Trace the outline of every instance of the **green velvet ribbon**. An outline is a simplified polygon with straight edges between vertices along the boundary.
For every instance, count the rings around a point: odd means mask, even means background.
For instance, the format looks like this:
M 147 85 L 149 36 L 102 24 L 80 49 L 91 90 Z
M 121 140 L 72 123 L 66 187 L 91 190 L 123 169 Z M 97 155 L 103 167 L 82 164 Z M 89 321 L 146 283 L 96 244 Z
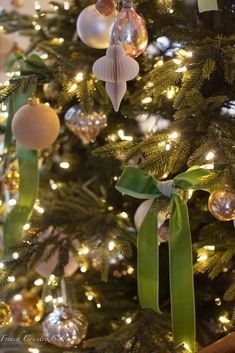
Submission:
M 20 181 L 19 190 L 19 195 L 17 203 L 8 215 L 5 222 L 3 230 L 4 230 L 4 255 L 5 259 L 9 258 L 15 247 L 19 246 L 20 240 L 24 225 L 27 223 L 30 217 L 37 197 L 38 183 L 38 160 L 36 151 L 28 150 L 24 146 L 17 144 L 17 155 L 19 166 Z M 11 125 L 13 116 L 17 110 L 28 102 L 28 98 L 32 96 L 32 90 L 25 93 L 16 93 L 12 95 L 9 101 L 9 118 L 7 124 L 5 140 L 5 153 L 9 152 L 12 142 L 12 138 Z
M 171 307 L 173 336 L 175 349 L 183 344 L 189 347 L 192 353 L 195 353 L 195 308 L 194 293 L 193 272 L 192 249 L 188 211 L 186 201 L 179 195 L 178 190 L 184 190 L 195 189 L 197 184 L 202 177 L 208 175 L 208 171 L 199 167 L 193 167 L 175 177 L 174 180 L 159 182 L 154 177 L 146 175 L 142 170 L 132 167 L 127 167 L 121 176 L 116 186 L 117 190 L 123 193 L 139 199 L 153 199 L 157 200 L 163 196 L 170 198 L 169 251 Z M 160 314 L 159 303 L 159 281 L 158 240 L 156 232 L 157 217 L 150 207 L 148 212 L 141 225 L 138 236 L 137 248 L 138 260 L 138 291 L 140 304 L 144 308 L 151 308 Z

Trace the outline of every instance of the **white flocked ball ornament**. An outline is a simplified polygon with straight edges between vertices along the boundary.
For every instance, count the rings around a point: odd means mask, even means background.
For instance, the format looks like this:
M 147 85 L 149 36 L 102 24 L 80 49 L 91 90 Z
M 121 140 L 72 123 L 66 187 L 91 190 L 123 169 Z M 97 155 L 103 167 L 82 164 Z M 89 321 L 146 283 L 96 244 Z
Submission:
M 87 7 L 82 11 L 78 17 L 77 22 L 77 32 L 79 37 L 82 41 L 84 43 L 88 46 L 97 49 L 104 49 L 108 48 L 109 44 L 109 31 L 112 23 L 114 19 L 114 15 L 113 14 L 109 16 L 102 16 L 96 8 L 94 4 Z
M 7 35 L 0 34 L 0 70 L 2 69 L 6 62 L 8 58 L 8 57 L 12 50 L 14 45 L 13 42 L 10 37 L 6 36 Z
M 59 135 L 60 127 L 60 122 L 58 116 L 53 109 L 44 104 L 40 104 L 38 100 L 34 98 L 31 98 L 28 103 L 20 108 L 15 114 L 13 118 L 12 125 L 12 132 L 15 137 L 17 142 L 22 145 L 29 149 L 36 150 L 50 147 Z

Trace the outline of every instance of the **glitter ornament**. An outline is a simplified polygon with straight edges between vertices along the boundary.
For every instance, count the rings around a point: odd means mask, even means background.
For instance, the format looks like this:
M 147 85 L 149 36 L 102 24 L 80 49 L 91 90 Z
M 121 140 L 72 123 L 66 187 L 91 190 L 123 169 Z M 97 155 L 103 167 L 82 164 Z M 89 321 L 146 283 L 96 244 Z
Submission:
M 9 325 L 12 321 L 12 313 L 10 308 L 9 305 L 2 301 L 0 301 L 0 327 L 5 327 Z
M 112 0 L 98 0 L 95 6 L 96 8 L 99 12 L 101 14 L 104 16 L 108 16 L 112 14 L 115 10 L 116 5 L 116 1 Z
M 97 78 L 101 80 L 106 82 L 106 91 L 113 105 L 115 111 L 118 111 L 123 97 L 126 91 L 126 81 L 132 80 L 138 75 L 139 71 L 139 65 L 136 60 L 127 56 L 124 50 L 121 45 L 112 45 L 106 50 L 106 55 L 97 60 L 93 65 L 92 71 Z
M 1 34 L 0 35 L 0 71 L 2 70 L 14 46 L 13 41 L 8 36 Z
M 123 1 L 123 7 L 121 11 L 114 21 L 110 29 L 110 44 L 121 44 L 123 47 L 127 55 L 131 56 L 133 58 L 137 57 L 142 54 L 145 50 L 147 46 L 148 42 L 148 35 L 146 27 L 145 22 L 136 12 L 132 6 L 132 1 Z
M 109 31 L 114 17 L 113 15 L 107 16 L 103 16 L 96 8 L 95 3 L 85 8 L 80 14 L 77 20 L 77 32 L 79 37 L 87 46 L 98 49 L 106 49 L 109 45 Z
M 72 107 L 66 112 L 65 117 L 65 123 L 69 130 L 73 132 L 77 136 L 79 137 L 84 145 L 86 145 L 94 141 L 101 131 L 103 129 L 107 126 L 107 118 L 105 114 L 95 105 L 92 113 L 86 113 L 80 104 L 79 104 Z
M 53 109 L 44 104 L 40 104 L 38 100 L 33 98 L 34 99 L 29 99 L 29 103 L 21 107 L 15 114 L 13 118 L 12 125 L 12 130 L 17 142 L 23 145 L 29 149 L 36 150 L 44 148 L 48 148 L 56 139 L 59 133 L 60 129 L 60 124 L 59 119 L 57 115 Z
M 19 294 L 14 295 L 9 301 L 9 305 L 12 311 L 12 315 L 14 323 L 24 327 L 28 327 L 32 326 L 36 324 L 40 321 L 43 316 L 44 312 L 43 302 L 42 301 L 39 297 L 35 295 L 35 297 L 31 292 L 25 291 L 24 291 Z
M 70 348 L 81 343 L 82 340 L 86 337 L 88 324 L 86 319 L 84 315 L 79 311 L 72 310 L 65 306 L 61 305 L 56 308 L 53 312 L 49 314 L 43 324 L 43 331 L 46 338 L 49 343 L 53 344 L 58 347 L 65 348 Z
M 231 190 L 223 189 L 218 189 L 211 193 L 211 194 L 208 201 L 208 206 L 209 210 L 214 217 L 222 221 L 230 221 L 234 219 L 235 219 L 235 192 Z
M 6 188 L 10 193 L 14 193 L 18 192 L 19 188 L 19 181 L 20 177 L 19 172 L 15 169 L 11 169 L 6 175 L 4 179 L 4 184 Z

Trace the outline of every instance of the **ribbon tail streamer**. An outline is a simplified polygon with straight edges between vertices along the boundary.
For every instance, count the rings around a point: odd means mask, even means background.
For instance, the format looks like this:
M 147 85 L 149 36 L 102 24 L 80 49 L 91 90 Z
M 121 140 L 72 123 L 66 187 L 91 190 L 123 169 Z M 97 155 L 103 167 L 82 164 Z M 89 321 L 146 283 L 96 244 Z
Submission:
M 171 200 L 171 209 L 172 207 L 170 222 L 169 256 L 170 266 L 171 307 L 174 343 L 176 347 L 180 346 L 184 343 L 188 345 L 192 353 L 196 352 L 195 351 L 195 308 L 194 293 L 193 268 L 191 236 L 187 205 L 178 195 L 174 195 Z
M 161 313 L 159 306 L 159 250 L 157 234 L 156 215 L 152 212 L 150 210 L 144 219 L 139 231 L 137 244 L 138 260 L 138 289 L 139 299 L 140 303 L 143 308 L 151 308 L 157 312 Z
M 24 225 L 26 224 L 31 214 L 37 197 L 38 183 L 38 164 L 37 153 L 38 152 L 26 149 L 23 145 L 17 145 L 17 154 L 19 165 L 20 180 L 19 195 L 16 205 L 7 216 L 3 229 L 4 233 L 4 256 L 6 260 L 12 253 L 15 247 L 19 246 L 20 240 Z M 20 106 L 26 104 L 29 96 L 31 96 L 31 92 L 28 92 L 20 98 L 20 94 L 15 95 L 11 98 L 10 107 L 10 111 L 13 117 L 16 110 L 20 108 Z M 9 133 L 8 142 L 13 139 Z M 8 144 L 6 148 L 10 148 Z

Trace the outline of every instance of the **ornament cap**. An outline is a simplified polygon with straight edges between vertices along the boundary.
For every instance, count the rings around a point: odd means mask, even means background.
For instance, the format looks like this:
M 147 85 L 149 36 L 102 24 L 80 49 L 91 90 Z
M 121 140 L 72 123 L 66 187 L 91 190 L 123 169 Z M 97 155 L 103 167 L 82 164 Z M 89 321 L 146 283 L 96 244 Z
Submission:
M 28 104 L 31 105 L 35 105 L 40 104 L 40 102 L 39 98 L 33 97 L 32 97 L 28 99 Z

